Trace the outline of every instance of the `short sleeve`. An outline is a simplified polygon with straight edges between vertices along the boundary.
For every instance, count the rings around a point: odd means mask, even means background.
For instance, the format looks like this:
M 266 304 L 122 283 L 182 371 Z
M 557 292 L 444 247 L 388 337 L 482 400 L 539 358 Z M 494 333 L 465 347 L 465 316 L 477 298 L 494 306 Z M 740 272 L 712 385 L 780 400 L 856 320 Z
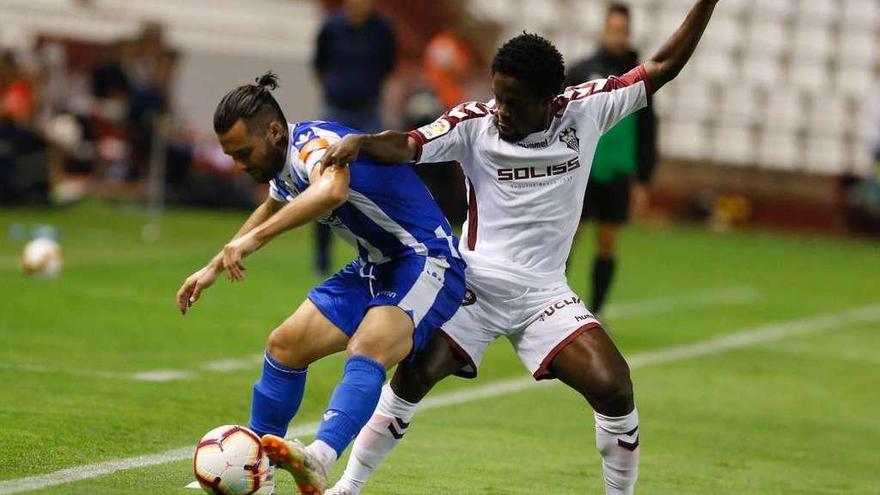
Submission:
M 271 179 L 269 182 L 269 196 L 274 200 L 278 202 L 288 202 L 292 199 L 292 194 L 284 186 L 280 185 L 277 179 Z
M 490 110 L 484 103 L 471 102 L 456 106 L 431 123 L 409 132 L 409 136 L 416 140 L 419 148 L 414 161 L 418 163 L 427 163 L 453 161 L 460 161 L 465 158 L 470 148 L 469 138 L 466 132 L 467 121 L 477 118 L 486 117 L 490 114 Z
M 337 133 L 327 130 L 313 127 L 310 138 L 302 145 L 298 147 L 298 160 L 296 167 L 302 179 L 307 182 L 314 168 L 321 160 L 329 147 L 337 142 L 341 139 Z
M 606 132 L 628 115 L 647 106 L 648 100 L 652 90 L 644 67 L 641 65 L 620 77 L 613 76 L 608 78 L 592 81 L 576 86 L 567 88 L 561 99 L 560 103 L 563 107 L 570 107 L 572 111 L 579 112 L 585 117 L 593 121 L 601 133 Z

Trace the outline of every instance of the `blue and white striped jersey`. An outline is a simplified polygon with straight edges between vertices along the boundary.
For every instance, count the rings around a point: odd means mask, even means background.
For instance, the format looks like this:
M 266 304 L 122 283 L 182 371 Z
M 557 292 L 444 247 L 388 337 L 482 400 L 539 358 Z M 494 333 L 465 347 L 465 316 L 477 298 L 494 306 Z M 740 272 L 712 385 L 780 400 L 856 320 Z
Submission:
M 414 171 L 406 164 L 393 165 L 376 163 L 363 156 L 350 164 L 350 191 L 348 201 L 318 221 L 328 225 L 338 235 L 356 248 L 362 261 L 380 263 L 411 254 L 425 255 L 438 258 L 460 258 L 456 248 L 458 241 L 454 236 L 450 225 L 426 187 Z M 360 132 L 337 123 L 324 121 L 307 121 L 288 125 L 290 139 L 285 166 L 270 182 L 270 196 L 277 201 L 290 201 L 307 187 L 312 170 L 320 161 L 329 146 L 348 134 Z

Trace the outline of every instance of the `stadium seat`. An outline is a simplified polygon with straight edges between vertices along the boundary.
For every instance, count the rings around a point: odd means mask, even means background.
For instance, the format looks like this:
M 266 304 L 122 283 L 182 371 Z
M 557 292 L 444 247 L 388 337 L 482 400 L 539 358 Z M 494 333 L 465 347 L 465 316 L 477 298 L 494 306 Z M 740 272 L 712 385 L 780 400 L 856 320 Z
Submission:
M 793 38 L 794 42 L 794 59 L 801 61 L 822 61 L 827 59 L 830 55 L 834 47 L 833 41 L 830 30 L 826 27 L 813 23 L 801 23 L 795 30 Z
M 733 165 L 750 165 L 755 163 L 757 156 L 755 142 L 751 131 L 749 127 L 745 126 L 729 127 L 731 126 L 723 126 L 716 129 L 714 137 L 712 158 L 715 163 Z
M 738 47 L 742 44 L 742 39 L 740 26 L 736 19 L 720 17 L 713 20 L 712 29 L 705 32 L 700 45 L 700 50 L 704 51 L 717 49 L 728 50 Z M 681 24 L 681 14 L 678 15 L 678 24 Z
M 709 141 L 706 126 L 687 120 L 672 120 L 661 123 L 663 130 L 660 134 L 660 146 L 661 154 L 668 157 L 680 158 L 694 160 L 701 160 L 706 158 L 708 154 L 708 145 Z
M 803 0 L 799 3 L 798 16 L 801 21 L 805 21 L 809 23 L 827 26 L 831 24 L 840 13 L 840 0 Z
M 790 42 L 789 35 L 785 27 L 781 22 L 775 21 L 767 21 L 763 20 L 752 23 L 748 31 L 747 46 L 748 51 L 752 53 L 765 53 L 769 55 L 777 55 L 787 51 Z
M 807 170 L 813 172 L 821 174 L 839 174 L 847 169 L 845 162 L 845 150 L 843 140 L 824 136 L 811 134 L 807 139 L 806 146 L 806 158 L 805 162 Z
M 776 90 L 772 90 L 767 93 L 767 99 L 763 107 L 762 122 L 765 131 L 771 130 L 776 133 L 787 132 L 794 135 L 803 127 L 805 114 L 804 100 L 800 94 L 787 88 L 780 88 Z
M 876 32 L 878 23 L 880 25 L 880 6 L 876 0 L 844 0 L 844 5 L 842 10 L 843 20 L 843 24 L 849 28 L 857 28 L 862 27 L 867 28 Z
M 751 125 L 757 122 L 760 116 L 757 101 L 758 94 L 755 88 L 751 86 L 739 85 L 733 85 L 726 87 L 722 94 L 719 117 L 721 121 L 729 125 Z
M 674 106 L 673 115 L 676 118 L 687 119 L 699 122 L 704 122 L 716 116 L 716 100 L 711 86 L 691 77 L 679 81 L 672 82 L 678 87 L 678 97 Z
M 773 23 L 780 23 L 791 18 L 797 10 L 796 0 L 755 0 L 752 9 L 753 15 L 755 19 L 759 19 L 764 22 Z
M 758 160 L 759 164 L 765 167 L 770 168 L 786 170 L 792 170 L 797 168 L 801 161 L 801 148 L 796 134 L 791 132 L 780 132 L 774 128 L 765 127 L 765 131 L 761 137 Z
M 811 134 L 827 136 L 842 136 L 849 127 L 851 115 L 848 109 L 848 103 L 845 98 L 838 95 L 826 94 L 813 98 L 809 122 Z
M 848 30 L 840 34 L 842 35 L 837 50 L 837 59 L 842 61 L 844 65 L 874 66 L 877 62 L 878 48 L 878 40 L 872 31 L 865 30 Z
M 864 98 L 866 94 L 871 94 L 879 89 L 873 67 L 859 66 L 857 67 L 844 67 L 836 71 L 836 77 L 835 90 L 843 94 L 858 98 Z
M 768 89 L 777 88 L 782 80 L 782 70 L 781 63 L 778 57 L 762 53 L 747 53 L 743 61 L 742 70 L 743 80 L 749 84 Z
M 823 61 L 800 60 L 789 67 L 787 80 L 788 84 L 794 88 L 802 90 L 810 94 L 818 94 L 826 90 L 830 85 L 832 81 L 832 75 L 829 70 L 827 62 Z
M 703 80 L 715 83 L 721 83 L 726 82 L 734 78 L 736 67 L 732 56 L 728 52 L 712 50 L 705 50 L 697 53 L 693 60 L 694 66 L 692 70 Z

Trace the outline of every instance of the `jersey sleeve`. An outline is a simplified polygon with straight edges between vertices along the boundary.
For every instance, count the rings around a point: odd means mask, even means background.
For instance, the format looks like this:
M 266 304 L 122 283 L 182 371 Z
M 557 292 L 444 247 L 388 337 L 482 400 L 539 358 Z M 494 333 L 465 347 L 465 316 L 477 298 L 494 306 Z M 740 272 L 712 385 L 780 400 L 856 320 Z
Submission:
M 647 106 L 649 97 L 653 92 L 644 66 L 640 65 L 629 72 L 619 77 L 613 76 L 608 78 L 586 82 L 577 86 L 569 87 L 558 100 L 559 115 L 567 109 L 580 114 L 582 119 L 593 122 L 601 133 L 606 132 L 628 115 Z
M 275 179 L 271 179 L 269 182 L 269 196 L 274 200 L 278 202 L 289 202 L 293 195 L 282 185 Z
M 414 163 L 425 163 L 455 161 L 461 161 L 465 158 L 471 147 L 466 127 L 469 120 L 489 115 L 490 110 L 484 103 L 470 102 L 456 106 L 431 123 L 407 133 L 419 144 Z
M 298 128 L 294 137 L 296 143 L 290 151 L 296 154 L 289 161 L 294 173 L 307 184 L 313 170 L 318 165 L 330 146 L 341 140 L 341 130 L 332 128 L 330 126 L 311 125 Z

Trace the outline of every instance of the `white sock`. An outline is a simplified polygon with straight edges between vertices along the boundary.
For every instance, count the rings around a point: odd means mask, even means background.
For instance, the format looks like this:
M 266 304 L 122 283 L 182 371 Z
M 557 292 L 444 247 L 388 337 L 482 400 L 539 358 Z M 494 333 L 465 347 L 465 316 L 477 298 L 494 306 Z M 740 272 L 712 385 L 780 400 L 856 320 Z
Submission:
M 383 388 L 379 402 L 373 415 L 367 424 L 359 433 L 354 442 L 344 475 L 338 483 L 343 486 L 347 486 L 353 493 L 359 493 L 369 478 L 379 465 L 400 442 L 408 428 L 409 424 L 417 409 L 418 404 L 408 402 L 396 396 L 390 386 L 386 384 Z
M 596 433 L 596 441 L 597 447 L 603 459 L 603 468 L 606 495 L 632 495 L 638 477 L 639 449 L 638 413 L 635 408 L 630 414 L 620 417 L 610 417 L 595 413 Z
M 316 440 L 306 447 L 306 450 L 316 458 L 325 468 L 328 472 L 337 459 L 337 454 L 333 448 L 322 440 Z

